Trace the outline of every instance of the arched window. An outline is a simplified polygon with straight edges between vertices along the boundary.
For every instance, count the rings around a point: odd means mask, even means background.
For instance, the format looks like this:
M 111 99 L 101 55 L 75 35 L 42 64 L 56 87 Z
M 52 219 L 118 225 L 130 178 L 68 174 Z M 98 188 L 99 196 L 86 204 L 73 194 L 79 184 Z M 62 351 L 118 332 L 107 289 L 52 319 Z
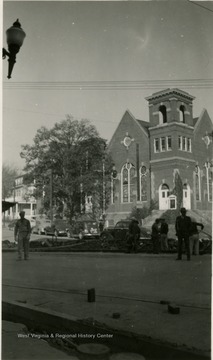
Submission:
M 115 200 L 115 184 L 117 177 L 117 172 L 115 168 L 114 167 L 111 173 L 111 204 L 114 204 Z
M 133 202 L 133 195 L 134 185 L 135 169 L 134 165 L 130 163 L 126 163 L 122 168 L 121 173 L 121 202 Z
M 179 109 L 180 111 L 180 122 L 185 123 L 185 108 L 182 104 Z
M 139 174 L 140 174 L 140 201 L 147 201 L 147 170 L 145 166 L 141 166 Z
M 200 175 L 201 177 L 200 170 L 200 169 L 198 165 L 196 165 L 195 170 L 195 187 L 196 201 L 200 201 L 201 199 L 201 182 Z
M 161 105 L 159 108 L 159 124 L 167 123 L 167 114 L 166 107 L 165 105 Z
M 212 190 L 213 174 L 213 169 L 209 161 L 208 160 L 205 164 L 206 170 L 206 181 L 207 193 L 207 197 L 209 202 L 212 202 Z

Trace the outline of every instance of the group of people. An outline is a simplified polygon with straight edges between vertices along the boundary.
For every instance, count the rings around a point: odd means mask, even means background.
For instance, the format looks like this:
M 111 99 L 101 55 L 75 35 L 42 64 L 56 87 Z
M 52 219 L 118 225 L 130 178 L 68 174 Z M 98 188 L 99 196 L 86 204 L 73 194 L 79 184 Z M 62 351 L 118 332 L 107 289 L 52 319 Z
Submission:
M 169 231 L 168 225 L 165 220 L 166 219 L 156 219 L 153 225 L 152 226 L 152 233 L 153 249 L 153 253 L 159 253 L 160 249 L 162 251 L 168 251 L 168 229 Z
M 187 211 L 185 208 L 180 208 L 180 215 L 176 217 L 175 227 L 176 235 L 178 239 L 178 253 L 177 260 L 182 260 L 183 244 L 184 242 L 187 258 L 187 260 L 190 260 L 192 254 L 195 255 L 199 255 L 199 233 L 198 226 L 202 231 L 204 227 L 202 223 L 199 223 L 193 220 L 188 216 L 186 215 Z M 159 253 L 159 250 L 163 251 L 168 251 L 168 233 L 169 229 L 165 219 L 156 219 L 152 227 L 153 253 Z
M 137 219 L 133 217 L 129 225 L 129 230 L 127 236 L 127 252 L 132 252 L 136 253 L 137 251 L 138 244 L 140 237 L 140 230 L 139 223 Z
M 187 212 L 185 208 L 181 208 L 180 210 L 180 214 L 176 219 L 175 227 L 176 231 L 176 234 L 178 238 L 178 256 L 176 260 L 181 260 L 182 258 L 182 246 L 184 241 L 186 252 L 188 262 L 189 261 L 191 257 L 192 254 L 197 255 L 199 255 L 199 234 L 198 225 L 202 231 L 204 227 L 202 223 L 199 223 L 193 220 L 188 216 L 186 215 L 186 211 Z
M 197 255 L 199 254 L 199 236 L 198 225 L 202 230 L 204 227 L 202 223 L 198 223 L 185 214 L 187 212 L 185 208 L 180 208 L 180 215 L 176 219 L 175 225 L 176 235 L 178 239 L 178 253 L 177 260 L 182 260 L 183 243 L 185 244 L 185 248 L 187 257 L 187 260 L 190 260 L 192 254 Z M 31 228 L 29 220 L 25 219 L 25 212 L 21 210 L 20 215 L 20 219 L 16 223 L 14 232 L 15 240 L 18 244 L 18 260 L 22 260 L 22 250 L 24 250 L 24 259 L 28 261 L 29 255 L 29 243 L 31 231 Z M 165 252 L 168 251 L 168 234 L 169 228 L 167 222 L 163 219 L 156 219 L 152 227 L 153 253 L 159 253 L 159 251 Z M 137 252 L 137 245 L 139 241 L 140 237 L 140 229 L 138 220 L 132 217 L 129 227 L 128 237 L 127 241 L 128 247 L 128 252 Z

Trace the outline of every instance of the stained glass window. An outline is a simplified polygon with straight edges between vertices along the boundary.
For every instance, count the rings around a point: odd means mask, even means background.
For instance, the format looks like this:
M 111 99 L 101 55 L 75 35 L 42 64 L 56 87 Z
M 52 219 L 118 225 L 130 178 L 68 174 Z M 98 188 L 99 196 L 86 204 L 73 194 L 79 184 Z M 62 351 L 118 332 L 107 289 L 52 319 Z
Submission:
M 135 174 L 135 168 L 133 164 L 127 163 L 123 166 L 123 167 L 121 171 L 121 202 L 133 202 L 134 180 Z
M 143 201 L 147 201 L 147 170 L 145 166 L 142 166 L 140 169 L 140 200 Z

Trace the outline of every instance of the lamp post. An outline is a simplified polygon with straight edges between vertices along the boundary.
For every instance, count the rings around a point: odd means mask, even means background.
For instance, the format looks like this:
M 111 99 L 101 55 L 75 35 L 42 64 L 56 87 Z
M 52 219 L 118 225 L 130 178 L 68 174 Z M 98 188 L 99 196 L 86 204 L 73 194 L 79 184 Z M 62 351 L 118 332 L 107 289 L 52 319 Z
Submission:
M 16 61 L 16 55 L 19 51 L 21 46 L 22 46 L 24 39 L 26 35 L 21 26 L 18 19 L 13 23 L 13 25 L 6 32 L 7 41 L 8 47 L 8 51 L 4 48 L 2 49 L 3 53 L 2 54 L 2 58 L 5 59 L 7 55 L 8 57 L 8 63 L 9 61 L 8 70 L 8 74 L 7 78 L 10 79 L 14 65 Z
M 102 167 L 103 183 L 103 208 L 102 210 L 103 218 L 105 221 L 106 211 L 106 192 L 105 194 L 106 190 L 105 177 L 105 156 L 104 154 L 102 161 Z
M 80 173 L 80 214 L 83 214 L 83 188 L 82 173 L 82 168 L 81 166 Z

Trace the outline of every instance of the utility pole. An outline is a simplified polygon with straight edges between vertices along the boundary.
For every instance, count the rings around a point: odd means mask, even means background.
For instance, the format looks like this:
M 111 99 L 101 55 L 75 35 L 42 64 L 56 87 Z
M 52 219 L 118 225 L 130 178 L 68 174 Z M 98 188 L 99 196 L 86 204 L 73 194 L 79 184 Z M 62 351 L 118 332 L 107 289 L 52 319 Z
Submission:
M 53 221 L 53 176 L 52 169 L 50 169 L 50 218 L 52 224 Z
M 83 190 L 82 175 L 82 168 L 81 166 L 80 173 L 80 212 L 82 215 L 83 211 Z
M 14 204 L 15 202 L 15 186 L 16 184 L 14 179 L 14 187 L 13 198 Z M 16 205 L 14 205 L 13 210 L 13 221 L 15 217 Z
M 103 215 L 103 219 L 105 220 L 105 214 L 106 204 L 106 200 L 105 196 L 106 196 L 105 192 L 106 192 L 105 175 L 105 157 L 104 155 L 102 162 L 103 168 L 102 166 L 103 176 L 103 207 L 102 211 Z

